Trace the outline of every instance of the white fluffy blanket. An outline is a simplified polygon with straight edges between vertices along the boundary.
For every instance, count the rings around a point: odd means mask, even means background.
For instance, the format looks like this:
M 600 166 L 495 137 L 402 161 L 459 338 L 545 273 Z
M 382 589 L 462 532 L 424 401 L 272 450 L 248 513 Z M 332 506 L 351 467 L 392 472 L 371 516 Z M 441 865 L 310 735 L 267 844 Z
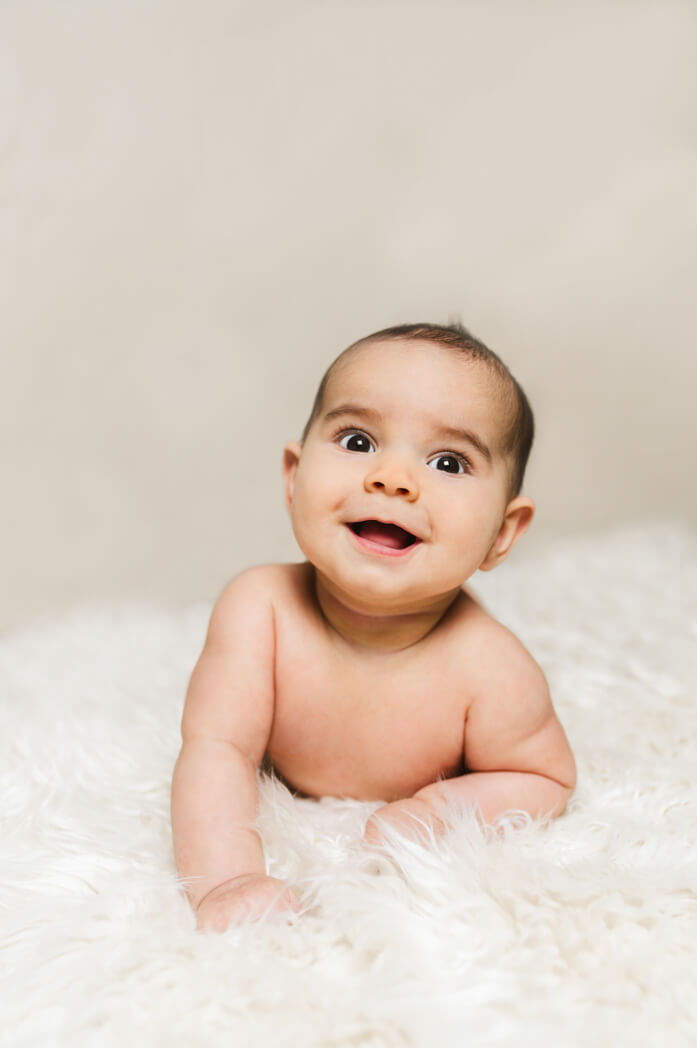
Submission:
M 202 604 L 175 613 L 139 607 L 84 608 L 55 623 L 12 635 L 0 645 L 2 820 L 0 864 L 0 1036 L 11 1045 L 323 1046 L 657 1045 L 694 1045 L 697 1034 L 697 541 L 672 528 L 646 528 L 559 543 L 543 553 L 523 556 L 475 582 L 486 604 L 519 634 L 543 666 L 577 757 L 580 785 L 564 817 L 546 826 L 509 818 L 495 834 L 460 814 L 450 835 L 430 852 L 397 838 L 382 850 L 361 845 L 362 826 L 375 805 L 347 801 L 295 799 L 280 783 L 263 779 L 260 821 L 271 872 L 290 878 L 299 890 L 307 910 L 292 926 L 273 921 L 217 936 L 196 934 L 189 906 L 178 890 L 169 828 L 169 788 L 186 682 L 202 643 L 210 607 Z

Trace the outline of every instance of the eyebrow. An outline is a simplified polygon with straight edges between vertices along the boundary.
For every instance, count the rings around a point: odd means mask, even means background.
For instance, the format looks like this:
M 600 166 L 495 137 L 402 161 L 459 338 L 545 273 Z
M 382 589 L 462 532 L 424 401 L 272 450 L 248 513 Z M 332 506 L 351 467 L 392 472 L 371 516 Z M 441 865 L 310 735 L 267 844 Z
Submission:
M 440 424 L 434 427 L 438 435 L 462 441 L 472 446 L 491 465 L 493 457 L 490 449 L 472 430 Z M 350 415 L 374 422 L 383 422 L 383 414 L 371 408 L 346 403 L 339 406 L 326 413 L 323 417 L 323 423 L 343 415 Z

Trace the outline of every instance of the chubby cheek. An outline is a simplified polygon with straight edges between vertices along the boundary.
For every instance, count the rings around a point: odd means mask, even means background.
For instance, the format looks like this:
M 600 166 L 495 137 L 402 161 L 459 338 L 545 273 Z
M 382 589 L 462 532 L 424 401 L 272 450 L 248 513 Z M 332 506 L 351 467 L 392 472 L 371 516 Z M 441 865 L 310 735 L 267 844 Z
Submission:
M 497 520 L 485 512 L 477 505 L 464 505 L 440 515 L 435 536 L 436 546 L 454 570 L 464 572 L 463 578 L 475 572 L 486 555 L 498 532 Z
M 296 539 L 302 550 L 308 555 L 311 550 L 315 550 L 316 544 L 326 541 L 328 527 L 334 525 L 344 499 L 336 478 L 327 470 L 321 470 L 316 467 L 302 469 L 302 462 L 297 473 L 290 510 L 290 514 Z

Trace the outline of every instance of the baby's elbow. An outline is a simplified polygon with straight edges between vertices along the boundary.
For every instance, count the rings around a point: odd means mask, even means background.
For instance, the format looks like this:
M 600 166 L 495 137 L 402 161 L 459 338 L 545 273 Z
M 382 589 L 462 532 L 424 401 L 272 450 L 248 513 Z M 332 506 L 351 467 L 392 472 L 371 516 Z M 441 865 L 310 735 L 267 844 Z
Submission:
M 562 775 L 554 778 L 559 788 L 559 800 L 554 812 L 555 817 L 562 814 L 565 810 L 575 790 L 577 782 L 577 771 L 575 762 L 572 755 L 570 760 Z
M 573 753 L 569 750 L 563 777 L 560 783 L 568 790 L 568 795 L 567 799 L 571 797 L 577 785 L 577 767 Z
M 569 801 L 573 794 L 577 783 L 577 773 L 576 764 L 570 749 L 562 756 L 558 754 L 556 761 L 548 763 L 545 769 L 539 768 L 538 772 L 547 782 L 546 792 L 552 802 L 548 811 L 548 816 L 555 819 L 565 811 Z
M 573 788 L 565 787 L 560 787 L 560 795 L 558 803 L 554 811 L 554 817 L 557 817 L 563 814 L 573 793 Z
M 547 775 L 565 791 L 566 801 L 570 798 L 576 788 L 577 780 L 577 771 L 576 762 L 572 751 L 566 739 L 563 739 L 563 745 L 558 746 L 555 753 L 549 753 L 547 761 Z

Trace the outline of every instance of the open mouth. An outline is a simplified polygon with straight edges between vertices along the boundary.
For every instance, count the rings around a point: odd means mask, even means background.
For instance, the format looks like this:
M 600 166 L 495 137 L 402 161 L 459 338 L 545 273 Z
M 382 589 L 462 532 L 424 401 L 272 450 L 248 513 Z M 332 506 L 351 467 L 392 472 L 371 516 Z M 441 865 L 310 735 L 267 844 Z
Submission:
M 350 529 L 363 541 L 386 549 L 403 550 L 421 541 L 416 536 L 394 524 L 389 524 L 374 520 L 366 520 L 349 524 Z

